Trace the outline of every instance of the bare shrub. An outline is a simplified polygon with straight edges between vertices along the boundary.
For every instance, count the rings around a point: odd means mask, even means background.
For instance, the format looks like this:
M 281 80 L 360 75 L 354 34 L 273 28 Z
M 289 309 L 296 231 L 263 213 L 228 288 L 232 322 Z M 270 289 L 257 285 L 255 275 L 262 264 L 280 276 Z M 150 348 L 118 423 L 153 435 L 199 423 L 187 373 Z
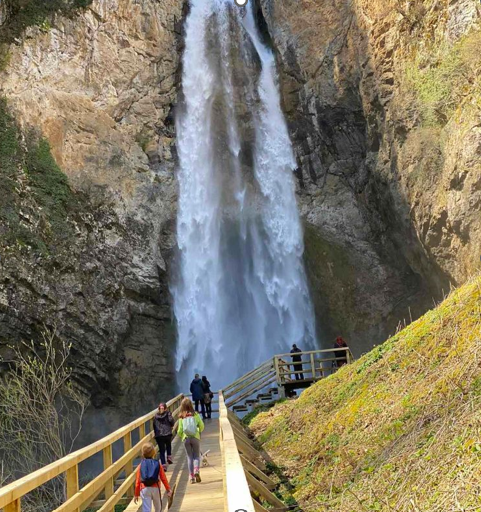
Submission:
M 83 417 L 87 402 L 72 380 L 72 370 L 68 363 L 71 345 L 57 338 L 55 331 L 45 331 L 40 346 L 35 346 L 33 342 L 12 348 L 14 356 L 10 362 L 11 370 L 0 381 L 0 477 L 6 482 L 32 472 L 68 454 L 72 449 L 81 429 Z M 63 477 L 57 477 L 24 498 L 23 510 L 43 512 L 55 508 L 65 499 L 65 483 Z

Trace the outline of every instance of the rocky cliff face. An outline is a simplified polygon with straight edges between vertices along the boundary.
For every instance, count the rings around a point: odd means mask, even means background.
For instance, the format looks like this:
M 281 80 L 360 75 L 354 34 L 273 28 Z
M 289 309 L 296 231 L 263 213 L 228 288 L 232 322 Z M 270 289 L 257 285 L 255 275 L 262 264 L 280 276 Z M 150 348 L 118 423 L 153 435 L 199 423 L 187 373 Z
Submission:
M 173 145 L 173 106 L 177 96 L 183 0 L 97 0 L 73 17 L 53 17 L 40 26 L 32 27 L 9 50 L 8 64 L 0 76 L 1 94 L 6 100 L 4 125 L 12 132 L 12 140 L 25 154 L 24 160 L 16 162 L 9 176 L 2 170 L 2 194 L 8 194 L 10 207 L 0 215 L 2 233 L 15 236 L 2 236 L 0 247 L 0 352 L 8 356 L 7 343 L 38 337 L 42 326 L 55 326 L 59 334 L 71 340 L 77 376 L 92 395 L 94 406 L 114 406 L 128 415 L 146 410 L 140 394 L 157 398 L 170 396 L 174 385 L 172 358 L 175 338 L 170 309 L 167 266 L 174 243 L 172 235 L 176 206 Z M 32 157 L 41 149 L 48 154 L 47 140 L 55 161 L 44 166 Z M 68 184 L 55 182 L 48 190 L 49 176 L 56 176 L 55 162 L 68 177 Z M 56 197 L 53 205 L 47 198 Z M 97 419 L 95 437 L 99 434 Z
M 321 329 L 328 338 L 339 332 L 349 337 L 356 351 L 383 340 L 399 319 L 417 315 L 453 283 L 460 283 L 477 268 L 481 251 L 481 211 L 480 51 L 481 47 L 479 3 L 474 0 L 444 0 L 399 2 L 392 0 L 363 1 L 260 0 L 257 4 L 259 16 L 264 21 L 278 56 L 283 96 L 298 159 L 299 199 L 306 226 L 306 258 Z
M 72 341 L 77 376 L 111 423 L 120 421 L 111 404 L 128 415 L 146 409 L 139 396 L 171 395 L 174 337 L 168 289 L 168 265 L 173 250 L 176 203 L 173 109 L 179 86 L 184 0 L 81 0 L 87 7 L 71 16 L 47 18 L 0 48 L 0 106 L 0 191 L 0 353 L 8 357 L 8 343 L 38 337 L 45 324 Z M 305 225 L 306 259 L 321 337 L 325 343 L 341 332 L 357 353 L 385 339 L 402 318 L 416 317 L 452 283 L 459 283 L 476 268 L 481 252 L 481 170 L 479 5 L 475 0 L 375 1 L 353 0 L 256 0 L 259 19 L 278 56 L 283 101 L 298 159 L 298 198 Z M 6 3 L 0 0 L 0 25 L 8 26 Z M 99 435 L 99 415 L 92 435 Z

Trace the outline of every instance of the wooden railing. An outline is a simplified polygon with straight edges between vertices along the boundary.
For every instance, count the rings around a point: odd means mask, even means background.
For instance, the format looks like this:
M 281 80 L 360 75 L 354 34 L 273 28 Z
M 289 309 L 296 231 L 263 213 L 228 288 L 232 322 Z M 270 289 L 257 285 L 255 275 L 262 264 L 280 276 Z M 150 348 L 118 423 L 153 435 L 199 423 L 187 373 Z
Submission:
M 21 512 L 21 505 L 22 497 L 57 477 L 64 476 L 65 480 L 65 501 L 53 512 L 81 512 L 95 501 L 99 496 L 103 495 L 103 499 L 94 503 L 96 507 L 100 506 L 99 512 L 113 512 L 116 505 L 125 497 L 130 499 L 133 494 L 133 485 L 135 481 L 134 460 L 139 457 L 142 445 L 154 438 L 153 427 L 153 419 L 157 411 L 155 410 L 94 443 L 70 454 L 63 458 L 0 489 L 0 508 L 7 512 Z M 103 461 L 103 472 L 81 488 L 79 484 L 79 464 L 93 456 L 102 451 Z M 179 395 L 167 403 L 168 408 L 177 420 L 183 395 Z M 123 455 L 113 463 L 113 443 L 123 439 Z M 125 473 L 125 478 L 116 490 L 116 479 L 121 473 Z M 132 446 L 133 434 L 138 431 L 139 442 Z
M 236 404 L 268 386 L 276 381 L 276 372 L 274 366 L 274 361 L 271 359 L 237 380 L 223 390 L 224 398 L 227 407 L 231 407 Z
M 237 512 L 241 510 L 247 512 L 255 512 L 254 504 L 251 495 L 250 490 L 237 444 L 233 426 L 229 419 L 228 410 L 225 403 L 222 391 L 219 395 L 220 427 L 220 441 L 223 460 L 225 489 L 225 512 Z
M 328 349 L 300 352 L 293 354 L 289 353 L 276 355 L 274 358 L 274 364 L 276 376 L 276 380 L 279 386 L 302 381 L 310 382 L 319 380 L 333 373 L 343 364 L 349 364 L 354 360 L 351 352 L 348 347 Z M 293 355 L 300 357 L 301 361 L 292 361 Z

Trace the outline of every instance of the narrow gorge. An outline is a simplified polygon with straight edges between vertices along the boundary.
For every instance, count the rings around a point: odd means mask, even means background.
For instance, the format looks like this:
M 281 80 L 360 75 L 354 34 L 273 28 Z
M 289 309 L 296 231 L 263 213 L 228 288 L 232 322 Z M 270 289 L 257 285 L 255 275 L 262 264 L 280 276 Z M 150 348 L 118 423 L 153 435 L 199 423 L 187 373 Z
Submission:
M 128 0 L 58 1 L 49 12 L 30 0 L 0 0 L 0 349 L 2 373 L 9 370 L 12 344 L 31 339 L 38 342 L 45 327 L 71 342 L 76 381 L 92 400 L 82 443 L 93 440 L 153 406 L 149 397 L 168 398 L 176 387 L 176 371 L 199 369 L 189 361 L 189 348 L 196 347 L 198 357 L 216 361 L 215 377 L 240 372 L 292 342 L 329 347 L 339 333 L 345 337 L 356 356 L 385 340 L 400 324 L 417 318 L 454 285 L 461 284 L 481 267 L 481 8 L 476 0 L 255 0 L 243 11 L 230 0 Z M 230 361 L 215 360 L 220 348 L 233 346 Z

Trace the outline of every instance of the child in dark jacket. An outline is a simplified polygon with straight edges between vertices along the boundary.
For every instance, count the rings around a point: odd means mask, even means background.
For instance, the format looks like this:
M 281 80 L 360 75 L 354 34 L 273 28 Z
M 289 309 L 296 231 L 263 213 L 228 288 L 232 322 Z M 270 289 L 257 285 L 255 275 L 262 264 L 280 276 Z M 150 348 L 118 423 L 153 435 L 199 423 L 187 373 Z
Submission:
M 155 416 L 153 422 L 155 438 L 159 448 L 160 459 L 165 472 L 167 469 L 167 464 L 173 464 L 172 455 L 172 448 L 171 444 L 172 440 L 172 433 L 175 422 L 170 411 L 168 411 L 165 403 L 159 403 L 158 412 Z
M 160 463 L 154 459 L 155 453 L 154 447 L 151 443 L 147 443 L 142 446 L 142 461 L 137 468 L 137 472 L 135 488 L 135 496 L 134 503 L 137 504 L 140 496 L 142 499 L 142 512 L 151 512 L 153 503 L 155 512 L 161 512 L 162 507 L 161 492 L 161 488 L 160 484 L 162 483 L 166 489 L 169 497 L 171 496 L 171 490 L 164 471 Z M 158 475 L 155 481 L 143 481 L 142 473 L 144 475 L 146 466 L 155 468 L 154 474 Z M 158 465 L 158 468 L 154 466 Z

